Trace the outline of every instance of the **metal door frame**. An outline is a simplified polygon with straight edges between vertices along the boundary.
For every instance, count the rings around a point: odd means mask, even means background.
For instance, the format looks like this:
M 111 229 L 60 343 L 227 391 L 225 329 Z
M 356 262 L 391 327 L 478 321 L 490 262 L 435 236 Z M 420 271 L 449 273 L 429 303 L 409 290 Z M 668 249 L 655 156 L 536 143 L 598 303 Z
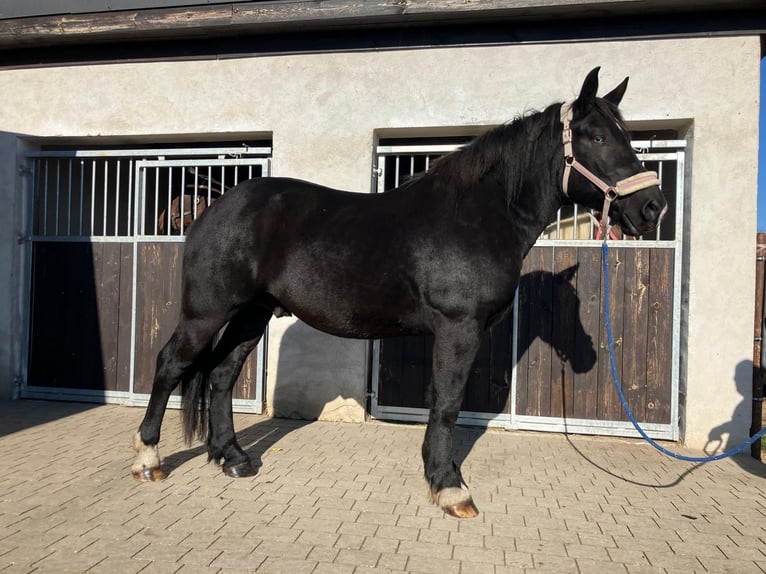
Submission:
M 684 222 L 686 187 L 686 140 L 663 140 L 637 141 L 631 142 L 641 160 L 661 162 L 676 161 L 676 227 L 674 240 L 631 241 L 619 242 L 619 247 L 630 248 L 654 247 L 674 249 L 674 272 L 672 322 L 671 395 L 670 424 L 647 423 L 641 425 L 651 437 L 659 439 L 678 440 L 680 435 L 679 415 L 680 407 L 681 307 Z M 528 430 L 635 437 L 639 436 L 630 422 L 520 415 L 516 413 L 518 346 L 518 313 L 514 313 L 513 328 L 513 355 L 515 359 L 512 370 L 509 413 L 483 413 L 460 411 L 458 424 L 503 428 L 509 430 Z M 371 397 L 371 418 L 427 423 L 428 409 L 378 405 L 380 377 L 380 339 L 372 342 Z M 386 170 L 385 157 L 407 154 L 430 155 L 450 152 L 461 146 L 449 145 L 408 145 L 378 146 L 373 173 L 376 179 L 375 192 L 383 193 Z M 601 243 L 597 240 L 584 240 L 538 239 L 534 246 L 577 246 L 594 247 Z M 514 301 L 514 308 L 518 310 L 518 289 Z M 396 164 L 398 170 L 399 160 L 397 156 Z
M 269 177 L 271 168 L 271 147 L 266 147 L 216 148 L 85 150 L 33 151 L 26 154 L 26 165 L 32 181 L 24 195 L 22 257 L 24 269 L 21 274 L 20 297 L 24 311 L 22 319 L 22 342 L 17 365 L 19 394 L 21 398 L 112 403 L 133 406 L 147 406 L 150 394 L 134 392 L 136 357 L 136 323 L 138 248 L 140 243 L 155 242 L 184 242 L 184 236 L 148 234 L 145 228 L 145 218 L 135 216 L 142 213 L 147 193 L 145 175 L 148 168 L 253 166 L 261 167 L 261 177 Z M 40 387 L 27 384 L 31 341 L 32 292 L 32 258 L 33 244 L 41 242 L 112 243 L 129 243 L 133 248 L 130 327 L 129 390 L 123 391 Z M 129 217 L 129 235 L 34 235 L 35 197 L 39 175 L 36 168 L 39 160 L 52 158 L 71 162 L 85 160 L 124 160 L 128 165 L 131 213 Z M 234 412 L 262 413 L 265 393 L 267 330 L 255 350 L 258 363 L 256 374 L 256 399 L 233 399 Z M 172 395 L 167 406 L 171 408 L 180 408 L 180 397 Z M 94 178 L 92 192 L 96 191 L 96 183 Z M 71 179 L 68 193 L 72 194 Z M 81 179 L 80 192 L 84 189 Z

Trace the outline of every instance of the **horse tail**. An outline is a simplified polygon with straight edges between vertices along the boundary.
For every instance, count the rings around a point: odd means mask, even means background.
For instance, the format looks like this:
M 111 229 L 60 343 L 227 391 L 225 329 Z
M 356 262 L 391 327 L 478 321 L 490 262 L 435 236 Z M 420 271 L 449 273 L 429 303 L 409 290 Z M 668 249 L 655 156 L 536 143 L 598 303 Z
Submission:
M 190 445 L 196 437 L 202 441 L 206 441 L 208 430 L 208 377 L 210 370 L 210 360 L 212 356 L 213 345 L 211 341 L 203 350 L 195 361 L 190 372 L 182 378 L 181 387 L 182 423 L 185 442 Z

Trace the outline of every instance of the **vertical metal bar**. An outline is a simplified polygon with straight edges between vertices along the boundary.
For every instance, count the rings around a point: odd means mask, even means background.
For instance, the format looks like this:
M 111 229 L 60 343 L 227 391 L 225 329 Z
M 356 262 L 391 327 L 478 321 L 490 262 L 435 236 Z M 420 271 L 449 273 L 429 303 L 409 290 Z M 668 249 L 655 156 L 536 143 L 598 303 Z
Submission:
M 118 159 L 116 162 L 116 173 L 115 196 L 115 213 L 114 232 L 113 234 L 115 237 L 119 235 L 119 220 L 120 190 L 121 168 L 121 160 Z
M 147 168 L 137 163 L 137 169 L 141 175 L 137 178 L 136 203 L 139 207 L 139 210 L 136 214 L 135 218 L 137 222 L 135 228 L 140 231 L 141 236 L 146 234 L 147 186 Z
M 506 429 L 511 429 L 517 426 L 515 421 L 516 411 L 517 381 L 517 367 L 519 358 L 518 355 L 518 336 L 520 311 L 519 306 L 519 291 L 517 287 L 514 297 L 513 310 L 512 337 L 512 362 L 511 383 L 510 398 L 509 421 Z
M 415 172 L 415 156 L 414 154 L 410 156 L 410 163 L 409 176 L 413 176 Z
M 225 175 L 225 166 L 221 164 L 221 182 L 220 180 L 221 189 L 222 191 L 225 187 L 225 180 L 226 182 Z
M 133 205 L 133 181 L 134 161 L 131 157 L 129 161 L 128 178 L 128 193 L 126 207 L 128 209 L 128 213 L 126 217 L 126 227 L 125 234 L 128 236 L 133 235 L 132 230 L 134 226 L 133 223 L 136 211 Z
M 168 166 L 167 203 L 167 209 L 166 216 L 167 214 L 168 223 L 166 227 L 166 235 L 169 236 L 171 235 L 171 230 L 173 217 L 172 210 L 172 188 L 173 168 Z M 179 197 L 180 204 L 179 205 L 179 214 L 183 213 L 182 197 Z
M 145 200 L 145 184 L 146 186 L 145 169 L 140 160 L 135 162 L 135 192 L 133 198 L 133 207 L 134 213 L 133 222 L 132 235 L 137 236 L 141 234 L 143 230 L 141 224 L 145 218 L 139 218 L 138 214 L 143 212 Z
M 561 234 L 561 209 L 560 207 L 558 211 L 557 209 L 556 220 L 556 234 L 555 239 L 559 240 L 562 239 Z
M 59 236 L 59 216 L 60 194 L 60 161 L 62 160 L 56 159 L 56 190 L 55 213 L 55 218 L 54 235 Z
M 399 185 L 399 180 L 400 160 L 400 156 L 396 154 L 395 159 L 395 170 L 394 187 L 398 187 Z
M 658 177 L 661 183 L 663 180 L 663 173 L 664 161 L 660 160 L 658 163 Z M 661 240 L 661 235 L 662 221 L 661 219 L 655 231 L 656 235 L 656 240 Z
M 234 167 L 233 165 L 234 175 L 234 186 L 238 185 L 239 168 L 240 167 L 235 165 Z
M 168 205 L 168 209 L 167 213 L 170 218 L 169 222 L 166 229 L 166 235 L 169 236 L 171 235 L 171 224 L 173 215 L 171 210 L 172 202 L 172 190 L 173 172 L 173 168 L 169 166 L 168 171 L 168 182 L 167 189 Z M 179 215 L 182 221 L 183 217 L 183 195 L 179 196 Z M 182 190 L 181 194 L 184 194 Z
M 45 167 L 44 183 L 43 198 L 43 207 L 42 234 L 43 236 L 47 235 L 48 206 L 48 195 L 49 191 L 48 187 L 49 177 L 49 160 L 40 160 L 44 161 Z
M 102 215 L 103 225 L 101 233 L 101 236 L 108 236 L 107 227 L 108 199 L 108 182 L 109 164 L 109 160 L 104 160 L 104 168 L 103 191 L 103 198 Z
M 572 239 L 580 239 L 580 222 L 579 215 L 578 211 L 580 206 L 575 203 L 574 216 L 574 227 L 572 227 Z
M 181 167 L 181 189 L 180 204 L 179 209 L 181 217 L 180 228 L 180 232 L 182 236 L 184 233 L 184 215 L 185 211 L 184 207 L 186 191 L 185 182 L 186 171 L 184 167 Z M 193 203 L 191 211 L 193 213 L 194 210 Z M 193 202 L 193 197 L 189 199 Z
M 265 361 L 266 363 L 266 344 L 267 336 L 262 336 L 256 348 L 257 366 L 256 372 L 255 407 L 256 414 L 262 414 L 263 412 L 265 372 L 266 368 Z
M 372 341 L 371 374 L 371 389 L 372 393 L 370 405 L 371 405 L 371 414 L 373 418 L 379 418 L 381 417 L 379 401 L 380 393 L 380 348 L 381 342 L 379 338 Z M 377 156 L 380 158 L 384 158 L 384 156 Z M 382 187 L 379 183 L 378 188 Z
M 80 175 L 79 198 L 79 231 L 78 235 L 81 236 L 83 235 L 83 213 L 84 191 L 84 186 L 85 182 L 84 179 L 85 175 L 84 160 L 80 160 Z
M 158 235 L 158 220 L 159 212 L 158 208 L 159 200 L 159 167 L 155 167 L 155 179 L 154 202 L 153 234 L 154 235 Z M 166 219 L 168 218 L 169 214 L 170 213 L 166 214 Z M 169 225 L 169 219 L 168 221 L 168 227 Z
M 198 209 L 197 205 L 199 198 L 198 188 L 199 184 L 198 173 L 198 167 L 195 166 L 193 169 L 194 176 L 193 191 L 193 220 L 196 220 L 198 213 Z
M 32 287 L 32 265 L 34 245 L 34 240 L 22 244 L 20 261 L 21 265 L 18 299 L 21 303 L 22 311 L 22 342 L 20 342 L 18 372 L 21 383 L 20 394 L 23 398 L 23 392 L 28 383 L 29 358 L 31 349 Z M 31 162 L 33 170 L 31 181 L 31 188 L 24 188 L 24 192 L 21 197 L 22 231 L 23 236 L 30 236 L 34 234 L 34 219 L 38 217 L 37 194 L 39 195 L 41 171 L 43 160 L 38 159 Z M 47 174 L 47 160 L 45 162 Z
M 671 381 L 671 429 L 673 440 L 678 440 L 680 435 L 679 418 L 680 367 L 681 313 L 682 278 L 683 262 L 684 208 L 686 191 L 685 178 L 685 151 L 676 151 L 677 163 L 676 191 L 676 218 L 673 242 L 675 246 L 673 298 L 673 317 L 672 352 L 671 362 L 673 370 Z
M 139 220 L 138 213 L 144 214 L 146 189 L 146 169 L 141 166 L 140 161 L 135 165 L 136 173 L 135 181 L 136 185 L 133 208 L 134 213 L 132 239 L 132 255 L 131 300 L 130 347 L 129 374 L 129 393 L 131 404 L 134 399 L 134 393 L 135 387 L 134 382 L 135 376 L 137 316 L 137 276 L 138 246 L 139 234 L 144 231 L 145 219 L 142 214 Z
M 91 195 L 90 204 L 91 208 L 90 213 L 90 224 L 89 235 L 91 236 L 95 235 L 95 210 L 96 190 L 97 164 L 95 158 L 91 163 L 92 168 L 91 173 Z
M 73 183 L 72 180 L 73 160 L 69 158 L 68 163 L 68 181 L 67 204 L 67 236 L 71 235 L 71 218 L 72 196 L 72 187 Z
M 377 192 L 381 193 L 385 192 L 386 170 L 386 156 L 382 155 L 379 155 L 377 164 L 378 166 L 378 171 Z
M 430 166 L 430 156 L 428 155 L 426 155 L 425 167 L 425 171 L 428 171 Z
M 208 166 L 207 173 L 207 205 L 209 206 L 211 202 L 211 198 L 212 176 L 212 166 Z M 224 189 L 221 189 L 221 193 L 223 193 Z

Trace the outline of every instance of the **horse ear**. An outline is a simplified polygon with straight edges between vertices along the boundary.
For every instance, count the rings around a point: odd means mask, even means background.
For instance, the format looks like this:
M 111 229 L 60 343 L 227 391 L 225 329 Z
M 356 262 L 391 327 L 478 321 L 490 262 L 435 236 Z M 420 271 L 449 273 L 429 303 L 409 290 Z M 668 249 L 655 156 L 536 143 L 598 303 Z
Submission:
M 565 281 L 570 282 L 573 280 L 576 275 L 577 271 L 579 267 L 579 262 L 565 269 L 557 274 L 559 278 Z
M 627 88 L 629 77 L 626 77 L 619 85 L 602 98 L 616 106 L 619 106 Z
M 598 86 L 598 74 L 600 70 L 600 67 L 596 67 L 588 73 L 584 81 L 579 95 L 574 105 L 582 112 L 586 111 L 594 102 L 597 94 Z

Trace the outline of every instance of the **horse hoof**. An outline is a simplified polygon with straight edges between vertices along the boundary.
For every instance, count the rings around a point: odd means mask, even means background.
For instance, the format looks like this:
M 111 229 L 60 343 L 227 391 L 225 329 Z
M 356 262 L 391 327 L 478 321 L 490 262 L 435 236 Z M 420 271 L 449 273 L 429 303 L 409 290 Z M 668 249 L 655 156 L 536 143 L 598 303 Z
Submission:
M 132 471 L 133 478 L 137 481 L 142 482 L 154 482 L 164 480 L 166 477 L 166 475 L 159 466 L 154 468 L 144 468 L 139 471 Z
M 442 511 L 451 516 L 458 518 L 473 518 L 478 516 L 479 512 L 466 486 L 462 488 L 454 487 L 447 487 L 436 493 L 429 488 L 427 489 L 429 500 L 439 506 Z
M 455 504 L 444 507 L 441 509 L 448 515 L 458 518 L 473 518 L 479 515 L 478 509 L 470 497 L 468 500 Z
M 234 478 L 240 478 L 253 476 L 257 474 L 257 470 L 249 461 L 247 461 L 236 464 L 230 465 L 223 464 L 223 472 L 228 476 Z

